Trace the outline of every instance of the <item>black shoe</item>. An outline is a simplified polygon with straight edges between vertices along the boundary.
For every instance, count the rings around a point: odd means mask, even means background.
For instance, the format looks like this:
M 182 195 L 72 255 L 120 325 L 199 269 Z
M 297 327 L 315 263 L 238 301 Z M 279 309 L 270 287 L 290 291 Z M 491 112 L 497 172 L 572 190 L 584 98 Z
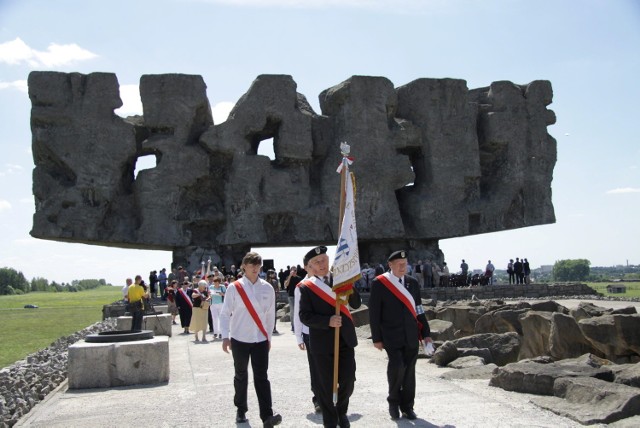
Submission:
M 389 407 L 389 413 L 391 417 L 391 419 L 396 420 L 400 418 L 399 406 L 390 404 Z
M 275 414 L 271 416 L 268 419 L 263 422 L 263 428 L 271 428 L 275 426 L 280 424 L 282 422 L 282 418 L 280 414 Z
M 339 418 L 339 426 L 342 428 L 350 428 L 350 423 L 347 416 L 345 415 L 340 415 Z
M 245 412 L 238 410 L 236 416 L 236 423 L 244 423 L 248 422 L 248 419 L 246 417 Z
M 320 405 L 316 398 L 314 397 L 312 400 L 314 407 L 314 409 L 316 413 L 320 413 L 322 410 Z
M 403 417 L 410 420 L 413 420 L 417 419 L 417 416 L 413 409 L 409 409 L 407 410 L 403 410 L 402 413 Z

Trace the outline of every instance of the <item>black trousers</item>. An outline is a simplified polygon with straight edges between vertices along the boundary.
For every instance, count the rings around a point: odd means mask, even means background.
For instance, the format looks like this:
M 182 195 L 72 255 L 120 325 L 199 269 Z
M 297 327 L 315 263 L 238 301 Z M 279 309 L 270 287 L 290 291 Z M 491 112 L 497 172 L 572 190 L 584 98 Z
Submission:
M 231 337 L 231 349 L 234 362 L 235 375 L 234 376 L 234 404 L 240 412 L 246 413 L 248 409 L 247 402 L 248 376 L 248 365 L 250 360 L 253 373 L 253 377 L 254 385 L 258 400 L 260 417 L 263 422 L 273 415 L 271 389 L 268 377 L 269 353 L 269 341 L 265 341 L 256 343 L 250 343 L 240 342 Z
M 387 353 L 388 357 L 387 376 L 388 380 L 389 392 L 387 400 L 390 405 L 398 405 L 402 411 L 412 410 L 414 405 L 416 381 L 415 378 L 415 369 L 418 353 L 418 347 L 405 347 L 393 349 L 385 349 Z
M 347 346 L 340 346 L 339 351 L 338 391 L 337 402 L 335 406 L 333 404 L 333 382 L 334 356 L 333 352 L 329 353 L 319 353 L 311 349 L 313 356 L 312 360 L 315 370 L 318 382 L 317 397 L 322 411 L 324 427 L 337 427 L 339 420 L 339 416 L 347 414 L 350 396 L 352 395 L 354 388 L 356 365 L 354 353 L 354 349 Z
M 313 355 L 310 351 L 309 343 L 310 343 L 309 339 L 309 335 L 303 333 L 302 336 L 306 351 L 309 366 L 311 390 L 313 395 L 312 398 L 312 402 L 315 404 L 317 401 L 317 397 L 318 383 L 316 371 L 314 369 Z
M 192 309 L 193 308 L 184 306 L 178 308 L 181 324 L 181 328 L 185 328 L 189 327 L 191 320 L 192 313 Z
M 140 307 L 136 307 L 131 311 L 132 317 L 132 321 L 131 330 L 132 332 L 136 331 L 140 331 L 142 330 L 143 318 L 143 312 L 141 308 Z

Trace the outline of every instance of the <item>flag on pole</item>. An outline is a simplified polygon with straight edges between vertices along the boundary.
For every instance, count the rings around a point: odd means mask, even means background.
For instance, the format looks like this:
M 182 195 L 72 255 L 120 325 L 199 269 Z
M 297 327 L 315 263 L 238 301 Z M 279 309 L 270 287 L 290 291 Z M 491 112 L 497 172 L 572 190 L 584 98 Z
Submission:
M 341 146 L 343 156 L 344 156 L 338 172 L 345 174 L 345 178 L 344 183 L 345 187 L 344 192 L 344 212 L 341 225 L 340 235 L 338 241 L 333 266 L 333 290 L 336 294 L 345 293 L 350 294 L 354 283 L 361 277 L 355 215 L 354 184 L 353 176 L 349 171 L 349 166 L 354 160 L 348 156 L 348 145 L 343 143 L 346 147 Z

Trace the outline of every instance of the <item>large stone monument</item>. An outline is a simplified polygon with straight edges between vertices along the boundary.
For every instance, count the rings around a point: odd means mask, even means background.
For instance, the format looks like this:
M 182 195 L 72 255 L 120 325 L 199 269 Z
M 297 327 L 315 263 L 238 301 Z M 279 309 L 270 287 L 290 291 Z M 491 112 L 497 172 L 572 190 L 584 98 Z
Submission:
M 235 106 L 225 122 L 214 124 L 202 76 L 178 74 L 143 75 L 139 84 L 144 116 L 121 118 L 113 112 L 122 105 L 116 75 L 108 73 L 31 72 L 28 82 L 32 109 L 31 122 L 34 160 L 33 185 L 36 207 L 31 235 L 37 238 L 131 248 L 172 250 L 174 262 L 195 269 L 205 257 L 224 264 L 236 263 L 250 247 L 336 244 L 338 233 L 340 141 L 349 142 L 355 161 L 352 167 L 357 182 L 356 211 L 361 262 L 381 261 L 391 248 L 406 248 L 412 258 L 441 257 L 438 240 L 555 222 L 551 194 L 552 173 L 556 160 L 556 143 L 546 130 L 556 119 L 547 107 L 553 100 L 549 81 L 535 81 L 523 86 L 502 80 L 484 88 L 469 90 L 464 79 L 419 79 L 397 88 L 385 77 L 355 76 L 319 94 L 322 115 L 314 111 L 289 75 L 259 75 Z M 137 160 L 144 156 L 155 156 L 156 166 L 134 175 Z M 275 159 L 256 154 L 260 143 L 272 139 Z

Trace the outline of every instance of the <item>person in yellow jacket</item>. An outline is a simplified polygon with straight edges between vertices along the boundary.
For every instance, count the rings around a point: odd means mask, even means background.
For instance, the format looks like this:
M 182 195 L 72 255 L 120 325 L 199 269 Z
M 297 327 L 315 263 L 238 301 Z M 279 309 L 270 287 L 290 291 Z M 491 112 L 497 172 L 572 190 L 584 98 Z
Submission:
M 130 285 L 128 291 L 129 311 L 132 316 L 132 324 L 131 331 L 142 331 L 142 326 L 144 307 L 144 298 L 148 297 L 148 291 L 141 285 L 142 279 L 141 275 L 137 275 L 133 284 Z

